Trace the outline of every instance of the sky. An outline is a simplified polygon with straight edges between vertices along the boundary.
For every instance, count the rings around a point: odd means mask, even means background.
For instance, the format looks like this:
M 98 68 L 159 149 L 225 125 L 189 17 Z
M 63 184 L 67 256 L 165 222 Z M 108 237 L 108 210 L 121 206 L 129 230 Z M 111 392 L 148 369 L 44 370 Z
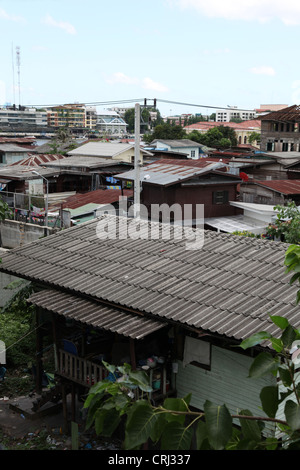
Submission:
M 7 103 L 26 106 L 39 107 L 78 102 L 97 106 L 100 111 L 115 106 L 131 107 L 147 98 L 148 105 L 155 101 L 162 115 L 173 115 L 187 113 L 211 114 L 218 107 L 236 106 L 240 109 L 256 109 L 265 104 L 300 104 L 300 62 L 298 52 L 300 40 L 300 0 L 167 0 L 49 0 L 0 0 L 0 107 Z

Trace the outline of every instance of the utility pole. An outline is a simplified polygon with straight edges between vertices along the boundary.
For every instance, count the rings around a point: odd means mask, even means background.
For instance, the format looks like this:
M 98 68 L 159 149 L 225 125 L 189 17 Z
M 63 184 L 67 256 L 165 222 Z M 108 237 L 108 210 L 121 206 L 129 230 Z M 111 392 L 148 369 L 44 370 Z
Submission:
M 140 106 L 137 102 L 135 105 L 135 143 L 134 166 L 135 173 L 134 186 L 134 217 L 139 219 L 140 215 L 140 167 L 141 163 L 140 158 Z

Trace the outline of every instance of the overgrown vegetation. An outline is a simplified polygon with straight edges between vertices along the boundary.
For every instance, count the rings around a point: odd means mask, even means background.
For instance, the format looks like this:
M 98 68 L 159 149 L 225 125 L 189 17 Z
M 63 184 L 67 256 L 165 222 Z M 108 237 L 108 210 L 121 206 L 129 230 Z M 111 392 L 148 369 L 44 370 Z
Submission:
M 17 292 L 7 303 L 2 309 L 0 313 L 0 322 L 1 340 L 4 341 L 6 349 L 6 361 L 7 367 L 15 368 L 26 364 L 31 361 L 35 354 L 35 329 L 34 307 L 28 304 L 26 300 L 33 290 L 33 285 L 24 281 L 15 281 L 7 286 L 8 289 L 15 289 L 19 287 Z
M 290 201 L 286 206 L 276 205 L 273 209 L 278 211 L 274 224 L 270 224 L 266 229 L 266 233 L 272 237 L 276 237 L 288 243 L 295 244 L 300 244 L 300 211 L 294 201 Z

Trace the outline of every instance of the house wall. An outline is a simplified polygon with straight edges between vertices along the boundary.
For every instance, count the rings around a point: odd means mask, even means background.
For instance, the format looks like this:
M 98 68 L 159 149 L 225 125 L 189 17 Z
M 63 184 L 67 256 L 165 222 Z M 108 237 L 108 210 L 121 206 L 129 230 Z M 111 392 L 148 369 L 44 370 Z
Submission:
M 204 215 L 206 218 L 211 217 L 234 215 L 237 213 L 235 208 L 230 205 L 229 201 L 236 201 L 236 185 L 210 185 L 188 186 L 174 185 L 167 187 L 148 185 L 144 184 L 142 193 L 141 194 L 141 201 L 146 207 L 150 208 L 151 204 L 161 204 L 165 203 L 170 206 L 176 203 L 181 205 L 182 211 L 185 204 L 193 204 L 193 218 L 196 218 L 196 204 L 204 204 Z M 213 204 L 213 191 L 222 191 L 224 190 L 228 191 L 228 203 L 220 204 Z
M 17 221 L 11 220 L 4 220 L 0 224 L 1 247 L 9 249 L 12 249 L 39 239 L 45 236 L 45 227 L 33 224 L 23 223 Z M 48 228 L 49 234 L 54 233 L 54 229 Z
M 300 126 L 298 123 L 278 122 L 265 121 L 261 121 L 261 151 L 273 151 L 277 152 L 286 151 L 300 151 Z
M 254 415 L 261 416 L 265 416 L 260 408 L 261 406 L 259 395 L 263 387 L 277 384 L 275 379 L 266 377 L 258 379 L 253 379 L 248 377 L 249 369 L 252 362 L 253 358 L 214 346 L 212 346 L 211 355 L 211 371 L 189 364 L 184 367 L 182 361 L 178 361 L 178 372 L 176 376 L 177 397 L 182 398 L 191 393 L 191 406 L 203 411 L 205 401 L 208 400 L 217 405 L 226 405 L 232 414 L 237 414 L 239 410 L 248 409 Z M 272 424 L 265 427 L 271 434 L 273 426 Z M 236 419 L 235 424 L 240 424 Z
M 254 184 L 244 184 L 246 185 L 241 185 L 240 190 L 240 194 L 241 202 L 256 203 L 261 204 L 278 205 L 276 204 L 283 205 L 285 202 L 285 198 L 280 194 L 269 189 L 258 186 Z
M 123 161 L 129 163 L 133 163 L 134 161 L 134 156 L 135 152 L 134 148 L 129 149 L 117 155 L 112 156 L 112 160 L 116 160 Z M 140 152 L 140 157 L 141 165 L 143 162 L 143 154 L 144 153 Z

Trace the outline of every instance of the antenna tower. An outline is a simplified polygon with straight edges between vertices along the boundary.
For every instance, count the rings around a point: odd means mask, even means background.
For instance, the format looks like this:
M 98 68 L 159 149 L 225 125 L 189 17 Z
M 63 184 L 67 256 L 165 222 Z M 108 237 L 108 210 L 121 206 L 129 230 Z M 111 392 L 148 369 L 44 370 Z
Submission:
M 21 106 L 20 91 L 20 48 L 18 45 L 16 48 L 16 59 L 18 71 L 18 82 L 19 100 L 19 107 Z

